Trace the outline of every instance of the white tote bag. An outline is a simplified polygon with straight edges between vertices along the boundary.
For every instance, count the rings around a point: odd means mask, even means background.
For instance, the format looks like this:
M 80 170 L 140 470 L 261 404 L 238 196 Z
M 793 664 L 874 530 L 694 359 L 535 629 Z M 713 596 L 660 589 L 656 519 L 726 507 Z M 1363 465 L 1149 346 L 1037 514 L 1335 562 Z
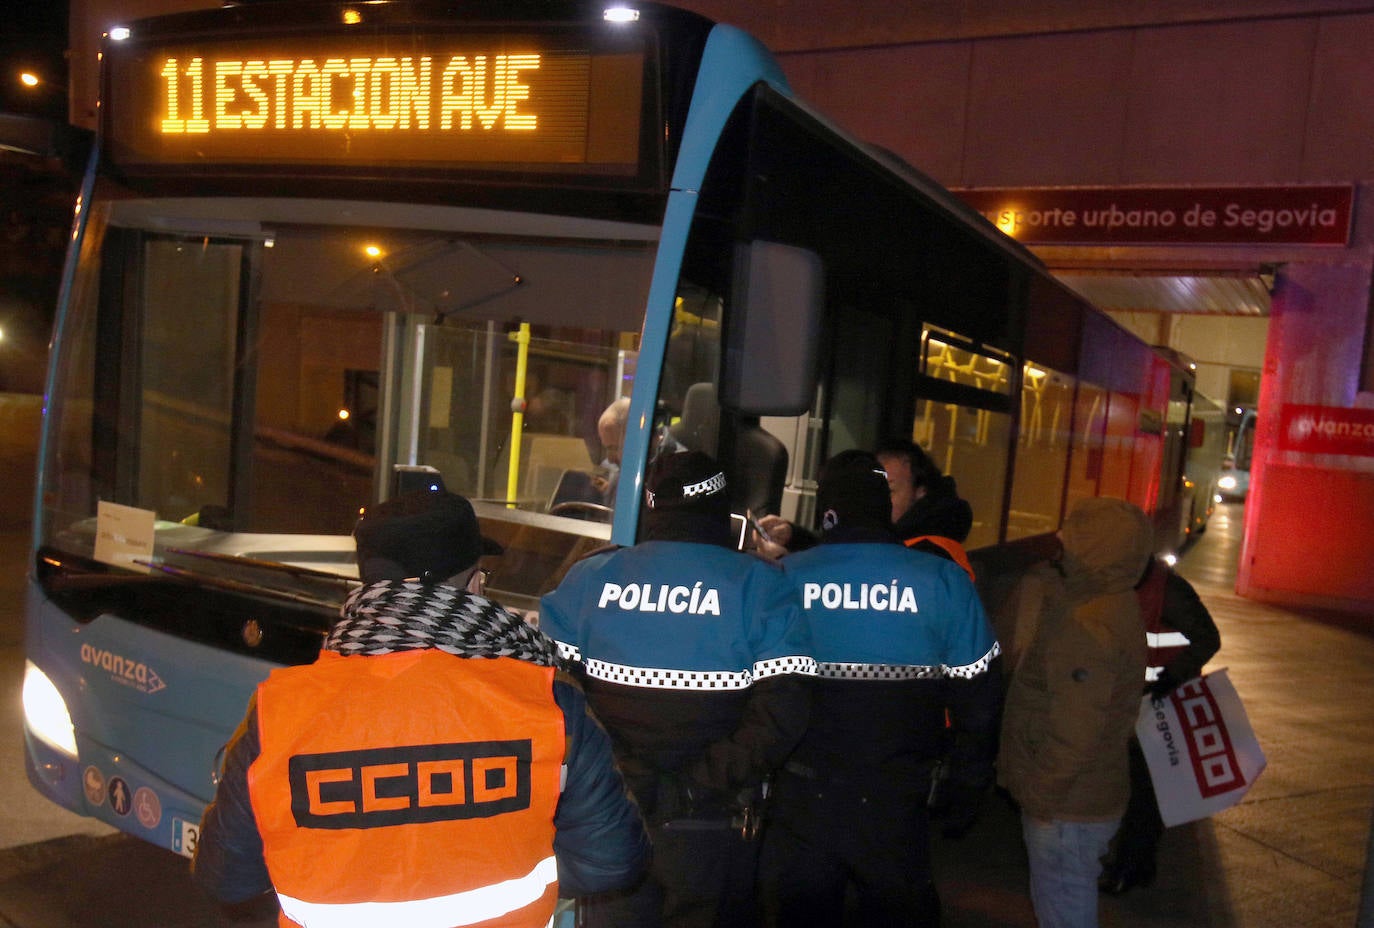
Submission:
M 1267 763 L 1234 687 L 1223 669 L 1190 681 L 1159 701 L 1147 695 L 1142 700 L 1136 732 L 1149 769 L 1164 824 L 1168 827 L 1207 817 L 1238 803 L 1263 771 Z

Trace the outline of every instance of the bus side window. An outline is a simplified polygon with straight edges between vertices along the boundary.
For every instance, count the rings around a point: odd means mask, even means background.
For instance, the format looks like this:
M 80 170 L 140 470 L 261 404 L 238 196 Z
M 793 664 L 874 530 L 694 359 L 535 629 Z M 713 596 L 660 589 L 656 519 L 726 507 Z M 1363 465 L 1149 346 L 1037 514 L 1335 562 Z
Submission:
M 921 369 L 926 386 L 917 390 L 933 397 L 917 397 L 911 440 L 925 448 L 942 472 L 956 480 L 959 493 L 972 507 L 974 521 L 964 547 L 971 549 L 995 544 L 1001 541 L 1003 500 L 1011 438 L 1012 419 L 1010 401 L 1012 370 L 1010 356 L 928 324 L 921 337 Z
M 1074 378 L 1027 360 L 1022 370 L 1020 431 L 1007 528 L 1007 540 L 1056 531 L 1060 522 L 1060 497 L 1068 467 L 1074 399 Z

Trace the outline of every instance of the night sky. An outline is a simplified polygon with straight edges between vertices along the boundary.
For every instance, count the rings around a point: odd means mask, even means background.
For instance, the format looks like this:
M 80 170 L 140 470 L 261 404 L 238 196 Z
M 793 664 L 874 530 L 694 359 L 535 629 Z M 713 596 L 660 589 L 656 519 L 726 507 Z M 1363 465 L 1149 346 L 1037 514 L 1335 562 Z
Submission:
M 77 183 L 58 163 L 0 149 L 0 392 L 41 393 L 47 348 Z M 0 113 L 67 121 L 66 25 L 67 3 L 63 0 L 24 0 L 6 3 L 0 27 Z M 20 83 L 19 74 L 27 69 L 52 84 L 31 90 Z
M 65 52 L 67 45 L 67 3 L 63 0 L 23 0 L 6 4 L 0 28 L 0 66 L 3 70 L 3 78 L 0 82 L 0 111 L 30 115 L 65 115 L 67 78 Z M 31 89 L 19 84 L 18 74 L 26 69 L 53 83 L 47 88 Z

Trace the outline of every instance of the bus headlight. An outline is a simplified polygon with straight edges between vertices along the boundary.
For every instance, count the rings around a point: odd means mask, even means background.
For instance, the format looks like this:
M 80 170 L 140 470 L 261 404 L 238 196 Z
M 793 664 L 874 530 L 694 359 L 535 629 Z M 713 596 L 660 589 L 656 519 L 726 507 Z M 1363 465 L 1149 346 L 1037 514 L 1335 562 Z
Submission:
M 78 754 L 73 724 L 64 700 L 52 681 L 32 661 L 26 661 L 23 689 L 23 703 L 26 725 L 33 734 L 46 744 L 75 758 Z

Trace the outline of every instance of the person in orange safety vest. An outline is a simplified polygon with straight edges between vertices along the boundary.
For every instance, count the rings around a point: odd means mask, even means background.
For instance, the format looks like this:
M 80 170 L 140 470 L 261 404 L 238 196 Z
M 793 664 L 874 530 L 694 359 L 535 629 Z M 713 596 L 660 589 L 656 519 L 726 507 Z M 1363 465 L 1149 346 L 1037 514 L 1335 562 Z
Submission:
M 546 926 L 553 919 L 558 898 L 619 890 L 633 883 L 647 865 L 649 848 L 643 824 L 613 762 L 609 738 L 587 709 L 581 690 L 559 671 L 556 645 L 518 616 L 483 596 L 479 559 L 487 548 L 468 500 L 443 490 L 411 492 L 366 509 L 355 530 L 362 585 L 349 596 L 315 663 L 276 670 L 258 687 L 243 723 L 227 749 L 220 786 L 203 819 L 193 870 L 194 880 L 220 901 L 235 904 L 275 890 L 282 926 Z

